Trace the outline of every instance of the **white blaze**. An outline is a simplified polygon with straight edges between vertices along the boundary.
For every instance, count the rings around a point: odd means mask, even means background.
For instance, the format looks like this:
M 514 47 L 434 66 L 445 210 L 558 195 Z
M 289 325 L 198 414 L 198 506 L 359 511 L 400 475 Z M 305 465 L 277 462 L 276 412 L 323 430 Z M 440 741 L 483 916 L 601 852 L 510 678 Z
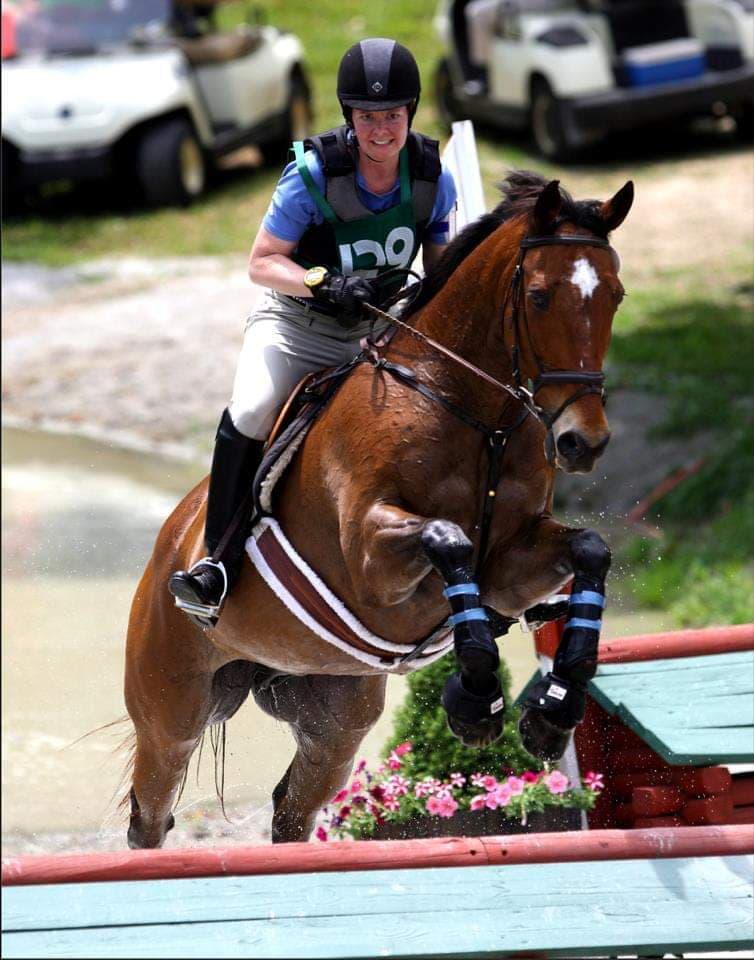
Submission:
M 570 278 L 570 282 L 577 286 L 585 299 L 590 298 L 593 292 L 599 283 L 599 279 L 595 270 L 589 261 L 584 258 L 580 258 L 575 262 L 573 272 Z

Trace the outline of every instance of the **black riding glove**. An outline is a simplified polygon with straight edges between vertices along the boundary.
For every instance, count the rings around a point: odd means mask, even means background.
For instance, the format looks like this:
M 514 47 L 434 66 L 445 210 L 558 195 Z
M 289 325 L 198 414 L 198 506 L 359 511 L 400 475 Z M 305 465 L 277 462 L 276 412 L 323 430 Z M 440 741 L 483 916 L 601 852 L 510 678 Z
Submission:
M 323 282 L 313 290 L 315 300 L 331 305 L 337 309 L 337 322 L 346 328 L 354 326 L 361 318 L 363 304 L 373 301 L 377 297 L 374 285 L 361 276 L 345 276 L 328 273 Z

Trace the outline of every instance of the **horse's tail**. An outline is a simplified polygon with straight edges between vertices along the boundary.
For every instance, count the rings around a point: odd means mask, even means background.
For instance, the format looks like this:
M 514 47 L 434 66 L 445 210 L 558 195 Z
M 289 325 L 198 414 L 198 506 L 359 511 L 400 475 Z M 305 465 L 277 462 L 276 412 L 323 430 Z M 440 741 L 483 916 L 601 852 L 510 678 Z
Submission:
M 202 733 L 195 752 L 197 751 L 196 773 L 198 782 L 202 754 L 207 730 L 209 730 L 210 742 L 214 758 L 214 777 L 216 794 L 224 817 L 227 822 L 231 823 L 227 815 L 224 803 L 224 795 L 226 752 L 226 721 L 220 721 L 211 725 Z M 190 762 L 185 767 L 179 788 L 173 806 L 173 813 L 182 796 L 188 779 Z
M 111 804 L 122 789 L 126 788 L 126 792 L 121 797 L 116 806 L 116 812 L 119 813 L 128 808 L 131 776 L 133 768 L 136 746 L 136 735 L 130 716 L 126 715 L 96 727 L 82 735 L 67 745 L 67 748 L 73 747 L 91 736 L 124 725 L 132 726 L 112 749 L 111 754 L 119 754 L 125 752 L 126 756 L 124 766 L 110 801 Z

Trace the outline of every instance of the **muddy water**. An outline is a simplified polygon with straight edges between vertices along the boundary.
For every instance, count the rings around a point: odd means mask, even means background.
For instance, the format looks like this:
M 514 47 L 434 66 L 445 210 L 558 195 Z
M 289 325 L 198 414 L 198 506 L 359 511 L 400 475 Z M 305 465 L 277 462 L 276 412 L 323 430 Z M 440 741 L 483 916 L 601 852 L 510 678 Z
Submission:
M 5 851 L 117 847 L 123 845 L 124 827 L 111 801 L 118 788 L 123 756 L 112 751 L 130 728 L 123 723 L 75 742 L 86 733 L 125 715 L 122 691 L 124 637 L 131 597 L 160 525 L 182 494 L 202 475 L 202 466 L 188 466 L 70 436 L 30 433 L 10 429 L 3 432 L 2 556 L 4 575 L 3 606 L 3 835 Z M 288 731 L 248 702 L 229 725 L 225 801 L 235 828 L 224 825 L 219 835 L 263 839 L 269 826 L 269 792 L 287 767 L 293 748 Z M 210 821 L 217 817 L 211 757 L 207 752 L 197 773 L 195 761 L 179 810 L 184 811 L 173 842 L 196 842 L 218 832 Z M 514 675 L 515 693 L 536 667 L 529 637 L 515 633 L 505 641 L 504 652 Z M 391 727 L 391 715 L 406 691 L 403 678 L 389 678 L 387 708 L 381 722 L 365 741 L 363 755 L 375 759 Z M 651 625 L 618 619 L 608 624 L 612 633 L 649 629 Z

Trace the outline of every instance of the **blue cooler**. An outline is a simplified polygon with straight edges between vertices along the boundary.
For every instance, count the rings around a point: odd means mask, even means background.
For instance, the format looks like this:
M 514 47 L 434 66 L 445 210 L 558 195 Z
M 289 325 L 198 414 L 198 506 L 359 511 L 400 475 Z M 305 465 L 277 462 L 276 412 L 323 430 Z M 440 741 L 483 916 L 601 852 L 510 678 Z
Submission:
M 621 55 L 621 75 L 625 85 L 635 87 L 647 86 L 697 77 L 704 73 L 706 69 L 704 48 L 698 40 L 691 38 L 679 38 L 674 40 L 625 49 Z

